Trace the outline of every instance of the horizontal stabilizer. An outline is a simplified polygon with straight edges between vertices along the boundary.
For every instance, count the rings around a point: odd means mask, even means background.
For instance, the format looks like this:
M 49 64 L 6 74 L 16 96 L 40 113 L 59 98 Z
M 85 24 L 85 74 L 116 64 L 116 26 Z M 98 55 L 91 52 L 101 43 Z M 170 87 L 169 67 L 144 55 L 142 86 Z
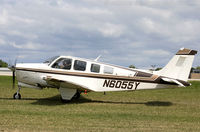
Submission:
M 174 83 L 183 87 L 184 87 L 186 86 L 182 84 L 182 83 L 175 79 L 165 78 L 161 78 L 163 81 L 171 83 Z

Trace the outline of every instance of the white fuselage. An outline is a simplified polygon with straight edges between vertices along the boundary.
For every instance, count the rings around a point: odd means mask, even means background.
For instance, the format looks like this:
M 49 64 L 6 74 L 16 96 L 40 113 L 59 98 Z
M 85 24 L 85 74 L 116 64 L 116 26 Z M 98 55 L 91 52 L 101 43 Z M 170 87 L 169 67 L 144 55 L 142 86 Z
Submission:
M 62 100 L 67 100 L 76 99 L 80 97 L 80 93 L 84 91 L 93 91 L 97 92 L 114 91 L 128 91 L 133 90 L 148 89 L 167 88 L 173 85 L 183 87 L 191 85 L 187 81 L 192 65 L 194 59 L 194 55 L 198 52 L 197 51 L 183 48 L 178 51 L 165 67 L 161 70 L 157 72 L 153 72 L 142 70 L 136 69 L 132 69 L 114 65 L 97 62 L 98 58 L 95 61 L 86 59 L 68 56 L 56 56 L 47 60 L 43 63 L 34 63 L 18 64 L 9 68 L 13 70 L 13 75 L 16 71 L 19 89 L 13 96 L 16 99 L 22 97 L 19 93 L 21 87 L 37 88 L 41 89 L 46 87 L 55 88 L 59 89 L 61 96 Z M 15 79 L 13 76 L 13 85 Z
M 45 63 L 38 63 L 16 64 L 16 72 L 17 78 L 19 85 L 27 87 L 37 88 L 50 87 L 55 87 L 47 83 L 46 78 L 52 78 L 58 80 L 62 80 L 60 85 L 58 86 L 63 87 L 68 87 L 66 84 L 62 86 L 62 82 L 65 82 L 79 86 L 89 91 L 103 92 L 104 91 L 116 91 L 135 90 L 146 89 L 165 88 L 170 85 L 160 84 L 155 82 L 159 76 L 152 74 L 148 72 L 141 72 L 148 75 L 141 76 L 137 75 L 140 71 L 107 64 L 85 59 L 78 58 L 67 56 L 61 56 L 53 61 L 49 64 Z M 51 67 L 61 58 L 68 58 L 72 59 L 72 65 L 69 70 L 56 68 Z M 85 71 L 76 70 L 74 64 L 76 60 L 80 60 L 86 62 Z M 93 64 L 100 66 L 98 73 L 90 71 Z M 69 87 L 71 88 L 77 88 L 75 87 Z

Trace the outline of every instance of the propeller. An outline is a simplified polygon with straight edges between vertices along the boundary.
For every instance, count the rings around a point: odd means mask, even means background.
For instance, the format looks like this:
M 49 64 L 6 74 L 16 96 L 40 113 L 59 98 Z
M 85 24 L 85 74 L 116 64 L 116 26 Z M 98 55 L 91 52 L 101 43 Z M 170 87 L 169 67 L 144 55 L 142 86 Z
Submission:
M 15 77 L 16 67 L 17 59 L 15 59 L 14 65 L 10 65 L 9 63 L 8 67 L 12 72 L 12 85 L 13 83 L 12 87 L 14 90 L 15 86 L 15 79 L 16 75 Z

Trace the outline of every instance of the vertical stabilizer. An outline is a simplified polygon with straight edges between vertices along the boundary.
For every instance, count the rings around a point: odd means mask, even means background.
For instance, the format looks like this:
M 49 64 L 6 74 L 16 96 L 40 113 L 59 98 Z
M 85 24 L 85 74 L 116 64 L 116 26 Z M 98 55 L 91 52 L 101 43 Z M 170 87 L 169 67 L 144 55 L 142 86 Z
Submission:
M 189 76 L 190 72 L 193 62 L 195 54 L 197 54 L 197 51 L 183 48 L 181 48 L 176 54 L 163 69 L 155 73 L 161 76 L 169 77 L 172 78 L 181 80 L 186 81 L 187 81 Z

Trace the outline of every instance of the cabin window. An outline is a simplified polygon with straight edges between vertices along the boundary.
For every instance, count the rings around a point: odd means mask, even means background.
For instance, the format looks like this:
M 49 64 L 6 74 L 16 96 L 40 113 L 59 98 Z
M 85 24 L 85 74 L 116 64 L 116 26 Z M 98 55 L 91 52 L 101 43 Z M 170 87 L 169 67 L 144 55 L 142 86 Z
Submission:
M 99 73 L 100 71 L 100 65 L 96 64 L 92 64 L 91 66 L 91 70 L 90 68 L 91 72 Z
M 84 61 L 75 60 L 74 65 L 74 70 L 85 71 L 86 69 L 86 62 Z
M 64 58 L 62 58 L 60 59 L 54 63 L 55 64 L 51 67 L 53 68 L 62 69 L 70 70 L 71 68 L 72 63 L 72 59 Z
M 105 66 L 104 69 L 104 73 L 109 74 L 113 74 L 113 68 L 111 67 Z

